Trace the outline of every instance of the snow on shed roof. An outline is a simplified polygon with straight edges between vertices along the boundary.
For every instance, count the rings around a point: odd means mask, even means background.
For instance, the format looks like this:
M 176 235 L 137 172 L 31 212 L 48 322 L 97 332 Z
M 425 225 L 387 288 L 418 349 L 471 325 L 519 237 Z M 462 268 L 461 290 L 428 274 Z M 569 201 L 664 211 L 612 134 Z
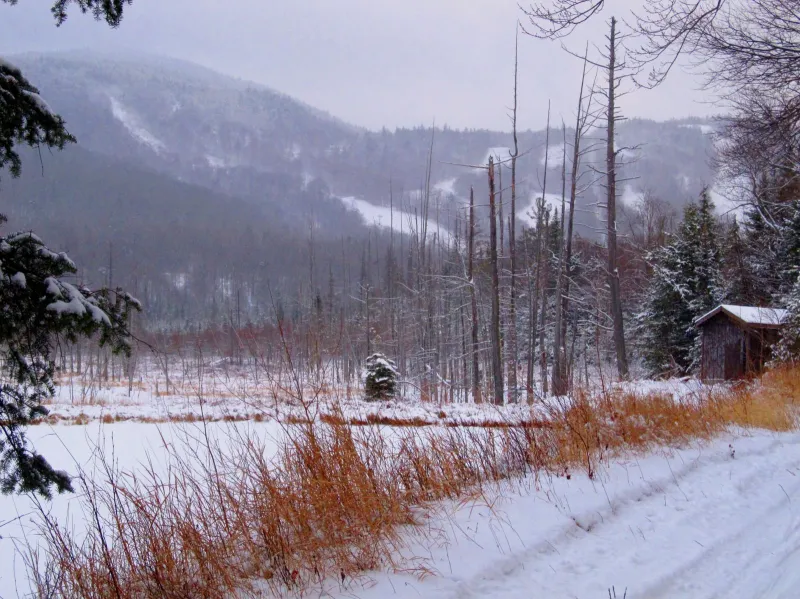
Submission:
M 784 322 L 788 314 L 787 310 L 776 308 L 757 307 L 722 304 L 699 318 L 695 321 L 695 325 L 698 326 L 704 323 L 720 312 L 724 312 L 729 316 L 747 325 L 762 326 L 779 326 Z

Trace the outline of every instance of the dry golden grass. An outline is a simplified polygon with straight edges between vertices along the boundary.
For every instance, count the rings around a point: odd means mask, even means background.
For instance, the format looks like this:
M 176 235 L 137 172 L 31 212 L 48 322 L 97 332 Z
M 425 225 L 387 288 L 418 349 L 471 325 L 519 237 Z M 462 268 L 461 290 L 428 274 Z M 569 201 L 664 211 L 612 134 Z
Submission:
M 173 446 L 166 472 L 152 465 L 136 475 L 117 472 L 107 464 L 104 479 L 80 477 L 88 534 L 83 539 L 44 515 L 40 525 L 44 542 L 29 554 L 30 573 L 40 595 L 55 598 L 142 598 L 260 596 L 266 590 L 279 594 L 303 593 L 327 580 L 348 580 L 376 567 L 408 567 L 396 560 L 410 538 L 424 537 L 426 528 L 413 526 L 442 498 L 458 499 L 491 492 L 497 483 L 532 471 L 568 476 L 579 470 L 594 478 L 613 457 L 708 439 L 733 426 L 788 430 L 796 426 L 796 399 L 800 397 L 800 368 L 771 371 L 763 380 L 728 390 L 710 391 L 679 401 L 666 395 L 613 391 L 596 397 L 580 391 L 566 403 L 550 407 L 547 419 L 520 424 L 478 423 L 474 426 L 423 427 L 418 421 L 401 422 L 379 418 L 351 424 L 339 413 L 319 423 L 301 422 L 285 425 L 285 436 L 275 457 L 269 460 L 261 440 L 236 435 L 225 450 L 206 438 L 205 450 L 199 452 Z M 392 435 L 382 434 L 381 427 L 352 424 L 393 424 Z
M 205 454 L 186 456 L 175 450 L 166 474 L 151 466 L 137 476 L 120 473 L 107 466 L 103 483 L 80 477 L 89 532 L 84 541 L 46 517 L 41 526 L 44 542 L 40 552 L 32 552 L 30 562 L 39 595 L 51 597 L 199 597 L 258 596 L 264 585 L 278 593 L 303 589 L 327 578 L 350 578 L 380 566 L 393 565 L 407 537 L 400 527 L 416 523 L 415 509 L 426 502 L 462 496 L 509 474 L 500 469 L 503 450 L 493 436 L 464 430 L 426 437 L 409 428 L 390 442 L 376 429 L 355 429 L 347 426 L 306 424 L 286 428 L 286 438 L 276 458 L 267 460 L 262 443 L 248 436 L 235 439 L 233 453 L 210 443 Z

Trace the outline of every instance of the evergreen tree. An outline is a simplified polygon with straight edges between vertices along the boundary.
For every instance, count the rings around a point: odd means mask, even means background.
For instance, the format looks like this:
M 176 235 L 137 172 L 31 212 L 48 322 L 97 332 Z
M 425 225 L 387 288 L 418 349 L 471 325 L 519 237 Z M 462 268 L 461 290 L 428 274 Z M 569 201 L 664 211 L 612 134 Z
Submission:
M 93 292 L 67 282 L 64 277 L 75 272 L 75 266 L 65 254 L 50 251 L 39 238 L 28 231 L 0 236 L 0 302 L 4 314 L 0 321 L 0 344 L 4 376 L 0 384 L 0 488 L 4 493 L 34 491 L 48 497 L 52 485 L 60 492 L 71 489 L 69 479 L 65 473 L 54 470 L 43 457 L 27 446 L 24 429 L 31 422 L 48 414 L 42 403 L 54 395 L 54 347 L 60 340 L 73 341 L 99 333 L 100 345 L 108 345 L 116 352 L 130 353 L 126 324 L 130 309 L 140 307 L 137 301 L 120 291 L 101 290 Z M 0 216 L 0 224 L 6 221 Z
M 719 229 L 713 214 L 714 205 L 705 190 L 697 204 L 692 203 L 685 208 L 683 221 L 672 242 L 647 256 L 653 267 L 653 274 L 645 296 L 644 309 L 638 316 L 639 339 L 646 365 L 652 374 L 671 372 L 686 373 L 691 371 L 699 361 L 699 339 L 694 323 L 695 319 L 713 308 L 723 297 L 724 291 L 721 276 L 721 256 L 718 244 Z
M 791 291 L 785 298 L 785 305 L 788 312 L 787 318 L 784 324 L 779 341 L 775 348 L 774 354 L 777 361 L 782 362 L 796 362 L 800 357 L 800 276 L 798 276 L 794 285 Z
M 755 182 L 754 200 L 746 215 L 746 234 L 745 238 L 751 270 L 758 281 L 759 303 L 768 304 L 778 304 L 791 292 L 795 283 L 797 270 L 800 266 L 800 174 L 794 166 L 779 166 L 796 164 L 796 150 L 791 147 L 783 147 L 779 155 L 775 157 L 775 163 L 764 168 Z
M 20 232 L 0 237 L 0 357 L 0 492 L 36 492 L 48 498 L 54 486 L 58 492 L 72 490 L 70 479 L 65 472 L 56 470 L 26 442 L 25 427 L 48 413 L 42 403 L 54 395 L 54 350 L 57 343 L 97 335 L 100 345 L 108 345 L 116 352 L 130 353 L 129 336 L 126 326 L 130 309 L 140 309 L 138 301 L 118 290 L 105 289 L 94 292 L 67 282 L 66 277 L 76 272 L 75 264 L 64 254 L 53 252 L 32 232 Z M 13 177 L 20 176 L 21 160 L 14 148 L 20 144 L 61 149 L 74 139 L 66 130 L 63 119 L 52 112 L 33 86 L 16 67 L 0 58 L 0 170 L 7 168 Z M 51 9 L 58 25 L 66 21 L 68 5 L 73 4 L 114 26 L 119 24 L 124 4 L 130 4 L 131 0 L 56 0 Z M 17 0 L 1 0 L 7 4 L 15 5 Z M 0 214 L 0 226 L 6 222 L 6 217 Z
M 777 240 L 775 246 L 775 258 L 772 267 L 777 277 L 777 284 L 776 295 L 783 297 L 792 294 L 796 281 L 797 273 L 800 269 L 800 197 L 789 202 L 782 211 L 782 218 L 777 227 Z
M 383 353 L 374 353 L 367 358 L 366 363 L 365 388 L 365 393 L 368 400 L 375 401 L 390 399 L 395 397 L 398 374 L 395 362 L 389 359 Z
M 741 229 L 735 217 L 725 236 L 722 263 L 722 271 L 725 288 L 724 293 L 725 301 L 732 304 L 755 305 L 763 303 L 760 299 L 759 283 L 753 271 L 749 257 L 748 248 L 742 236 Z

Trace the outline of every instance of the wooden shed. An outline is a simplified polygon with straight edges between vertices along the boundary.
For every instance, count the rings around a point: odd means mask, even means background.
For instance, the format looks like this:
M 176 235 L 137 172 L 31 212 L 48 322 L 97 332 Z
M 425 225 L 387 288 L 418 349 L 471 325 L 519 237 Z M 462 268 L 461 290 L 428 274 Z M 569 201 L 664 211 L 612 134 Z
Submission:
M 786 309 L 728 305 L 723 304 L 696 320 L 695 324 L 700 330 L 702 345 L 700 376 L 703 381 L 734 380 L 761 373 L 772 354 L 772 347 L 778 339 L 779 332 L 787 315 Z

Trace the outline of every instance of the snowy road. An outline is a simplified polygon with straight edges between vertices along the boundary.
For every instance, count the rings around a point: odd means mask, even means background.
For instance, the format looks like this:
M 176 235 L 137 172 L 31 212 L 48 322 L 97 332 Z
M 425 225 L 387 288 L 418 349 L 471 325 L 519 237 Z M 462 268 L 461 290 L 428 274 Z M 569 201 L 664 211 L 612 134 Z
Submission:
M 388 597 L 547 599 L 566 598 L 603 599 L 613 585 L 620 599 L 627 588 L 628 599 L 748 599 L 759 598 L 792 599 L 800 598 L 800 435 L 759 433 L 750 437 L 720 439 L 708 447 L 615 464 L 596 485 L 581 476 L 543 481 L 538 490 L 506 497 L 494 510 L 462 508 L 452 520 L 438 523 L 448 538 L 431 556 L 440 575 L 419 580 L 407 575 L 376 575 L 371 589 L 357 584 L 331 593 L 335 596 Z

